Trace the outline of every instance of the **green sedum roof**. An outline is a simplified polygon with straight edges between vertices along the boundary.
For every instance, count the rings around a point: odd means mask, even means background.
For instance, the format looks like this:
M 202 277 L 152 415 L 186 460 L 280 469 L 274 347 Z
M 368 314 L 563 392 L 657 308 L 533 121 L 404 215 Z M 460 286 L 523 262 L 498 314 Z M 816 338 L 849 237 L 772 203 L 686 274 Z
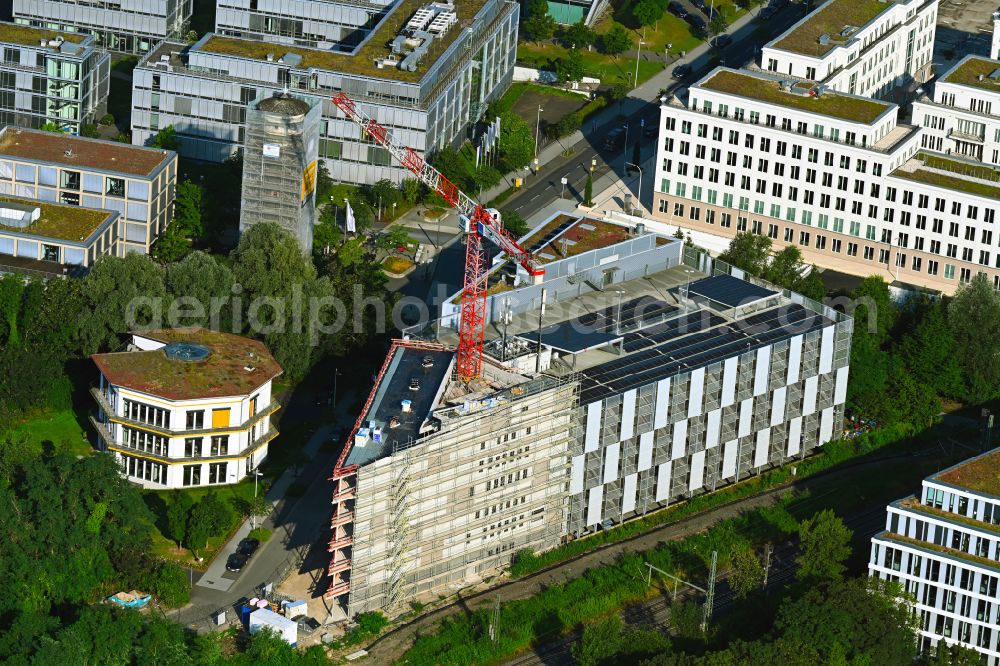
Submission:
M 883 2 L 879 0 L 832 0 L 808 16 L 778 41 L 770 45 L 775 48 L 804 55 L 817 57 L 822 56 L 844 42 L 839 36 L 842 30 L 847 26 L 862 27 L 893 6 L 893 1 Z M 824 34 L 830 35 L 831 39 L 826 45 L 820 43 L 820 37 Z

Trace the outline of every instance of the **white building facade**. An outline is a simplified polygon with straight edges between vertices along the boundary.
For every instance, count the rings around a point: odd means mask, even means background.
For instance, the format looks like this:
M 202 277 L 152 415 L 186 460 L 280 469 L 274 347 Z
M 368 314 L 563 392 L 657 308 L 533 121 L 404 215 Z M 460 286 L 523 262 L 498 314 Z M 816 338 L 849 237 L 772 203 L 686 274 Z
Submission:
M 1000 238 L 994 231 L 1000 187 L 994 170 L 972 161 L 921 150 L 921 128 L 900 122 L 896 104 L 836 92 L 771 75 L 718 68 L 690 88 L 684 97 L 667 98 L 661 108 L 661 125 L 655 172 L 653 218 L 729 238 L 742 231 L 767 235 L 778 249 L 795 244 L 808 262 L 862 275 L 881 274 L 889 281 L 897 280 L 951 293 L 977 273 L 986 273 L 1000 286 Z
M 917 0 L 859 3 L 852 0 L 829 0 L 762 48 L 761 68 L 777 74 L 819 82 L 837 91 L 864 96 L 885 97 L 896 87 L 929 79 L 938 6 L 937 0 Z
M 101 374 L 98 386 L 91 389 L 98 411 L 90 420 L 98 434 L 99 449 L 112 453 L 121 465 L 124 476 L 146 488 L 166 489 L 237 483 L 252 473 L 267 456 L 269 442 L 277 435 L 270 418 L 279 407 L 272 399 L 271 383 L 281 370 L 260 343 L 236 336 L 201 330 L 192 332 L 178 329 L 135 334 L 128 351 L 93 356 Z M 235 354 L 249 360 L 243 370 L 216 366 L 213 356 Z M 203 388 L 210 385 L 242 387 L 238 392 Z M 187 373 L 190 365 L 200 365 L 198 379 Z M 227 377 L 229 373 L 246 376 Z
M 872 538 L 869 572 L 871 576 L 898 582 L 913 599 L 913 607 L 918 616 L 919 643 L 922 653 L 943 643 L 961 645 L 979 652 L 988 666 L 1000 665 L 1000 513 L 1000 487 L 989 486 L 1000 461 L 995 450 L 924 479 L 920 496 L 895 501 L 888 505 L 886 527 Z

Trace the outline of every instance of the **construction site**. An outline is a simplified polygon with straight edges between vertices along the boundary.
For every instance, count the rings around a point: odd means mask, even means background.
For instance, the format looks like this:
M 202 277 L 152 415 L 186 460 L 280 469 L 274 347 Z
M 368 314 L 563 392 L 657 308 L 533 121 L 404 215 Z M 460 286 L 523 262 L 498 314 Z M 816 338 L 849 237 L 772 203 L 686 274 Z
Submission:
M 850 317 L 801 296 L 757 280 L 676 239 L 647 229 L 644 224 L 621 224 L 562 212 L 544 221 L 483 270 L 477 316 L 483 317 L 477 372 L 471 377 L 462 365 L 465 306 L 459 293 L 443 305 L 438 320 L 394 342 L 332 474 L 334 485 L 328 596 L 346 618 L 373 609 L 396 615 L 408 602 L 434 599 L 500 573 L 519 549 L 540 552 L 800 458 L 840 435 L 846 391 L 852 323 Z

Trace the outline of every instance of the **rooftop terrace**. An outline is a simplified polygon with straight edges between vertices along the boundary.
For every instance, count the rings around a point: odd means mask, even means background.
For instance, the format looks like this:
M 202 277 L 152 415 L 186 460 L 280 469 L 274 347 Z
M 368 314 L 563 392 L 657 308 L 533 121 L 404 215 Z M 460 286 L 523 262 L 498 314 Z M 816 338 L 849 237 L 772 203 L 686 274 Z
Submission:
M 893 1 L 871 0 L 832 0 L 810 14 L 770 45 L 774 48 L 810 56 L 821 57 L 850 38 L 840 35 L 846 27 L 861 28 L 894 5 Z M 826 44 L 821 43 L 820 37 L 824 35 L 831 37 Z
M 426 4 L 429 0 L 400 0 L 387 18 L 381 21 L 356 52 L 352 55 L 323 50 L 254 41 L 213 35 L 200 47 L 202 51 L 265 60 L 270 53 L 276 60 L 289 53 L 299 56 L 302 60 L 297 69 L 319 69 L 407 82 L 419 82 L 433 64 L 472 22 L 473 17 L 486 4 L 481 0 L 452 0 L 459 21 L 441 38 L 435 38 L 419 64 L 417 71 L 407 71 L 395 68 L 377 66 L 376 60 L 391 56 L 390 41 L 399 34 L 417 10 Z
M 165 344 L 180 342 L 204 345 L 212 353 L 204 360 L 192 361 L 169 358 L 162 349 L 147 351 L 130 351 L 92 355 L 92 359 L 107 379 L 114 384 L 171 400 L 186 400 L 249 395 L 268 381 L 281 374 L 281 368 L 265 346 L 257 341 L 237 335 L 197 328 L 190 329 L 163 329 L 140 333 L 141 337 L 157 340 Z
M 722 92 L 763 102 L 865 124 L 871 124 L 884 113 L 893 107 L 890 103 L 848 95 L 827 90 L 818 95 L 798 94 L 783 89 L 780 79 L 733 70 L 719 68 L 695 85 L 700 88 Z
M 1000 497 L 1000 448 L 991 451 L 958 464 L 933 476 L 930 480 L 936 480 L 973 491 L 987 494 L 996 497 Z
M 0 231 L 11 233 L 30 235 L 77 243 L 85 241 L 114 216 L 110 211 L 67 205 L 48 203 L 35 200 L 4 196 L 0 196 L 0 202 L 7 202 L 25 206 L 37 207 L 42 211 L 39 219 L 22 228 L 7 225 L 0 221 Z
M 981 163 L 970 162 L 920 151 L 911 159 L 892 172 L 892 176 L 975 195 L 1000 200 L 1000 170 Z
M 539 262 L 543 264 L 620 243 L 630 237 L 629 228 L 621 225 L 591 218 L 566 215 L 559 215 L 547 223 L 541 228 L 524 239 L 522 245 L 533 252 Z
M 39 46 L 41 39 L 48 41 L 61 37 L 66 41 L 78 44 L 85 39 L 87 35 L 62 31 L 38 28 L 10 23 L 0 23 L 0 43 L 9 43 L 28 46 Z
M 33 161 L 41 161 L 68 166 L 124 173 L 137 176 L 151 176 L 161 164 L 172 158 L 174 154 L 165 150 L 135 146 L 105 140 L 85 138 L 58 133 L 27 129 L 9 126 L 0 131 L 0 157 L 5 155 Z
M 968 56 L 941 78 L 941 82 L 975 87 L 1000 94 L 1000 77 L 994 78 L 990 75 L 1000 71 L 1000 61 L 977 56 Z

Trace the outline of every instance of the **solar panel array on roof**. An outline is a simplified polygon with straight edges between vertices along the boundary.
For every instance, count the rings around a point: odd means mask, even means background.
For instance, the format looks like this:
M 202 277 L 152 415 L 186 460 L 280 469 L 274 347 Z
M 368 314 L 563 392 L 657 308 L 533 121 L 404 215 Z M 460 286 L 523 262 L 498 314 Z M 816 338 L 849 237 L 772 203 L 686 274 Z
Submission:
M 579 324 L 578 320 L 569 320 L 542 328 L 540 337 L 537 332 L 527 332 L 519 334 L 516 337 L 536 343 L 540 338 L 541 344 L 567 353 L 578 353 L 606 345 L 621 339 L 621 337 L 611 333 L 590 329 Z
M 585 404 L 666 378 L 678 373 L 705 366 L 747 352 L 793 335 L 804 334 L 832 324 L 832 320 L 804 308 L 796 303 L 785 307 L 775 308 L 732 323 L 727 323 L 719 317 L 696 321 L 697 331 L 671 338 L 665 329 L 655 337 L 664 339 L 658 344 L 615 360 L 581 371 L 581 404 Z M 631 338 L 633 343 L 639 342 L 638 338 Z M 710 329 L 705 326 L 714 322 Z
M 664 319 L 668 315 L 678 311 L 677 307 L 650 296 L 644 296 L 621 303 L 620 314 L 618 305 L 611 306 L 576 317 L 583 326 L 592 327 L 599 330 L 611 330 L 616 328 L 616 322 L 620 322 L 620 329 L 641 327 L 647 322 Z
M 700 296 L 728 307 L 735 307 L 748 304 L 777 294 L 777 292 L 751 283 L 729 275 L 718 275 L 693 282 L 688 286 L 687 293 L 691 296 Z
M 575 217 L 567 220 L 557 226 L 536 242 L 532 242 L 531 246 L 525 249 L 535 252 L 546 246 L 579 220 Z
M 681 316 L 630 334 L 626 335 L 624 339 L 624 351 L 628 353 L 659 344 L 687 334 L 697 332 L 723 324 L 726 320 L 718 315 L 707 311 L 700 310 L 696 312 L 685 314 Z

